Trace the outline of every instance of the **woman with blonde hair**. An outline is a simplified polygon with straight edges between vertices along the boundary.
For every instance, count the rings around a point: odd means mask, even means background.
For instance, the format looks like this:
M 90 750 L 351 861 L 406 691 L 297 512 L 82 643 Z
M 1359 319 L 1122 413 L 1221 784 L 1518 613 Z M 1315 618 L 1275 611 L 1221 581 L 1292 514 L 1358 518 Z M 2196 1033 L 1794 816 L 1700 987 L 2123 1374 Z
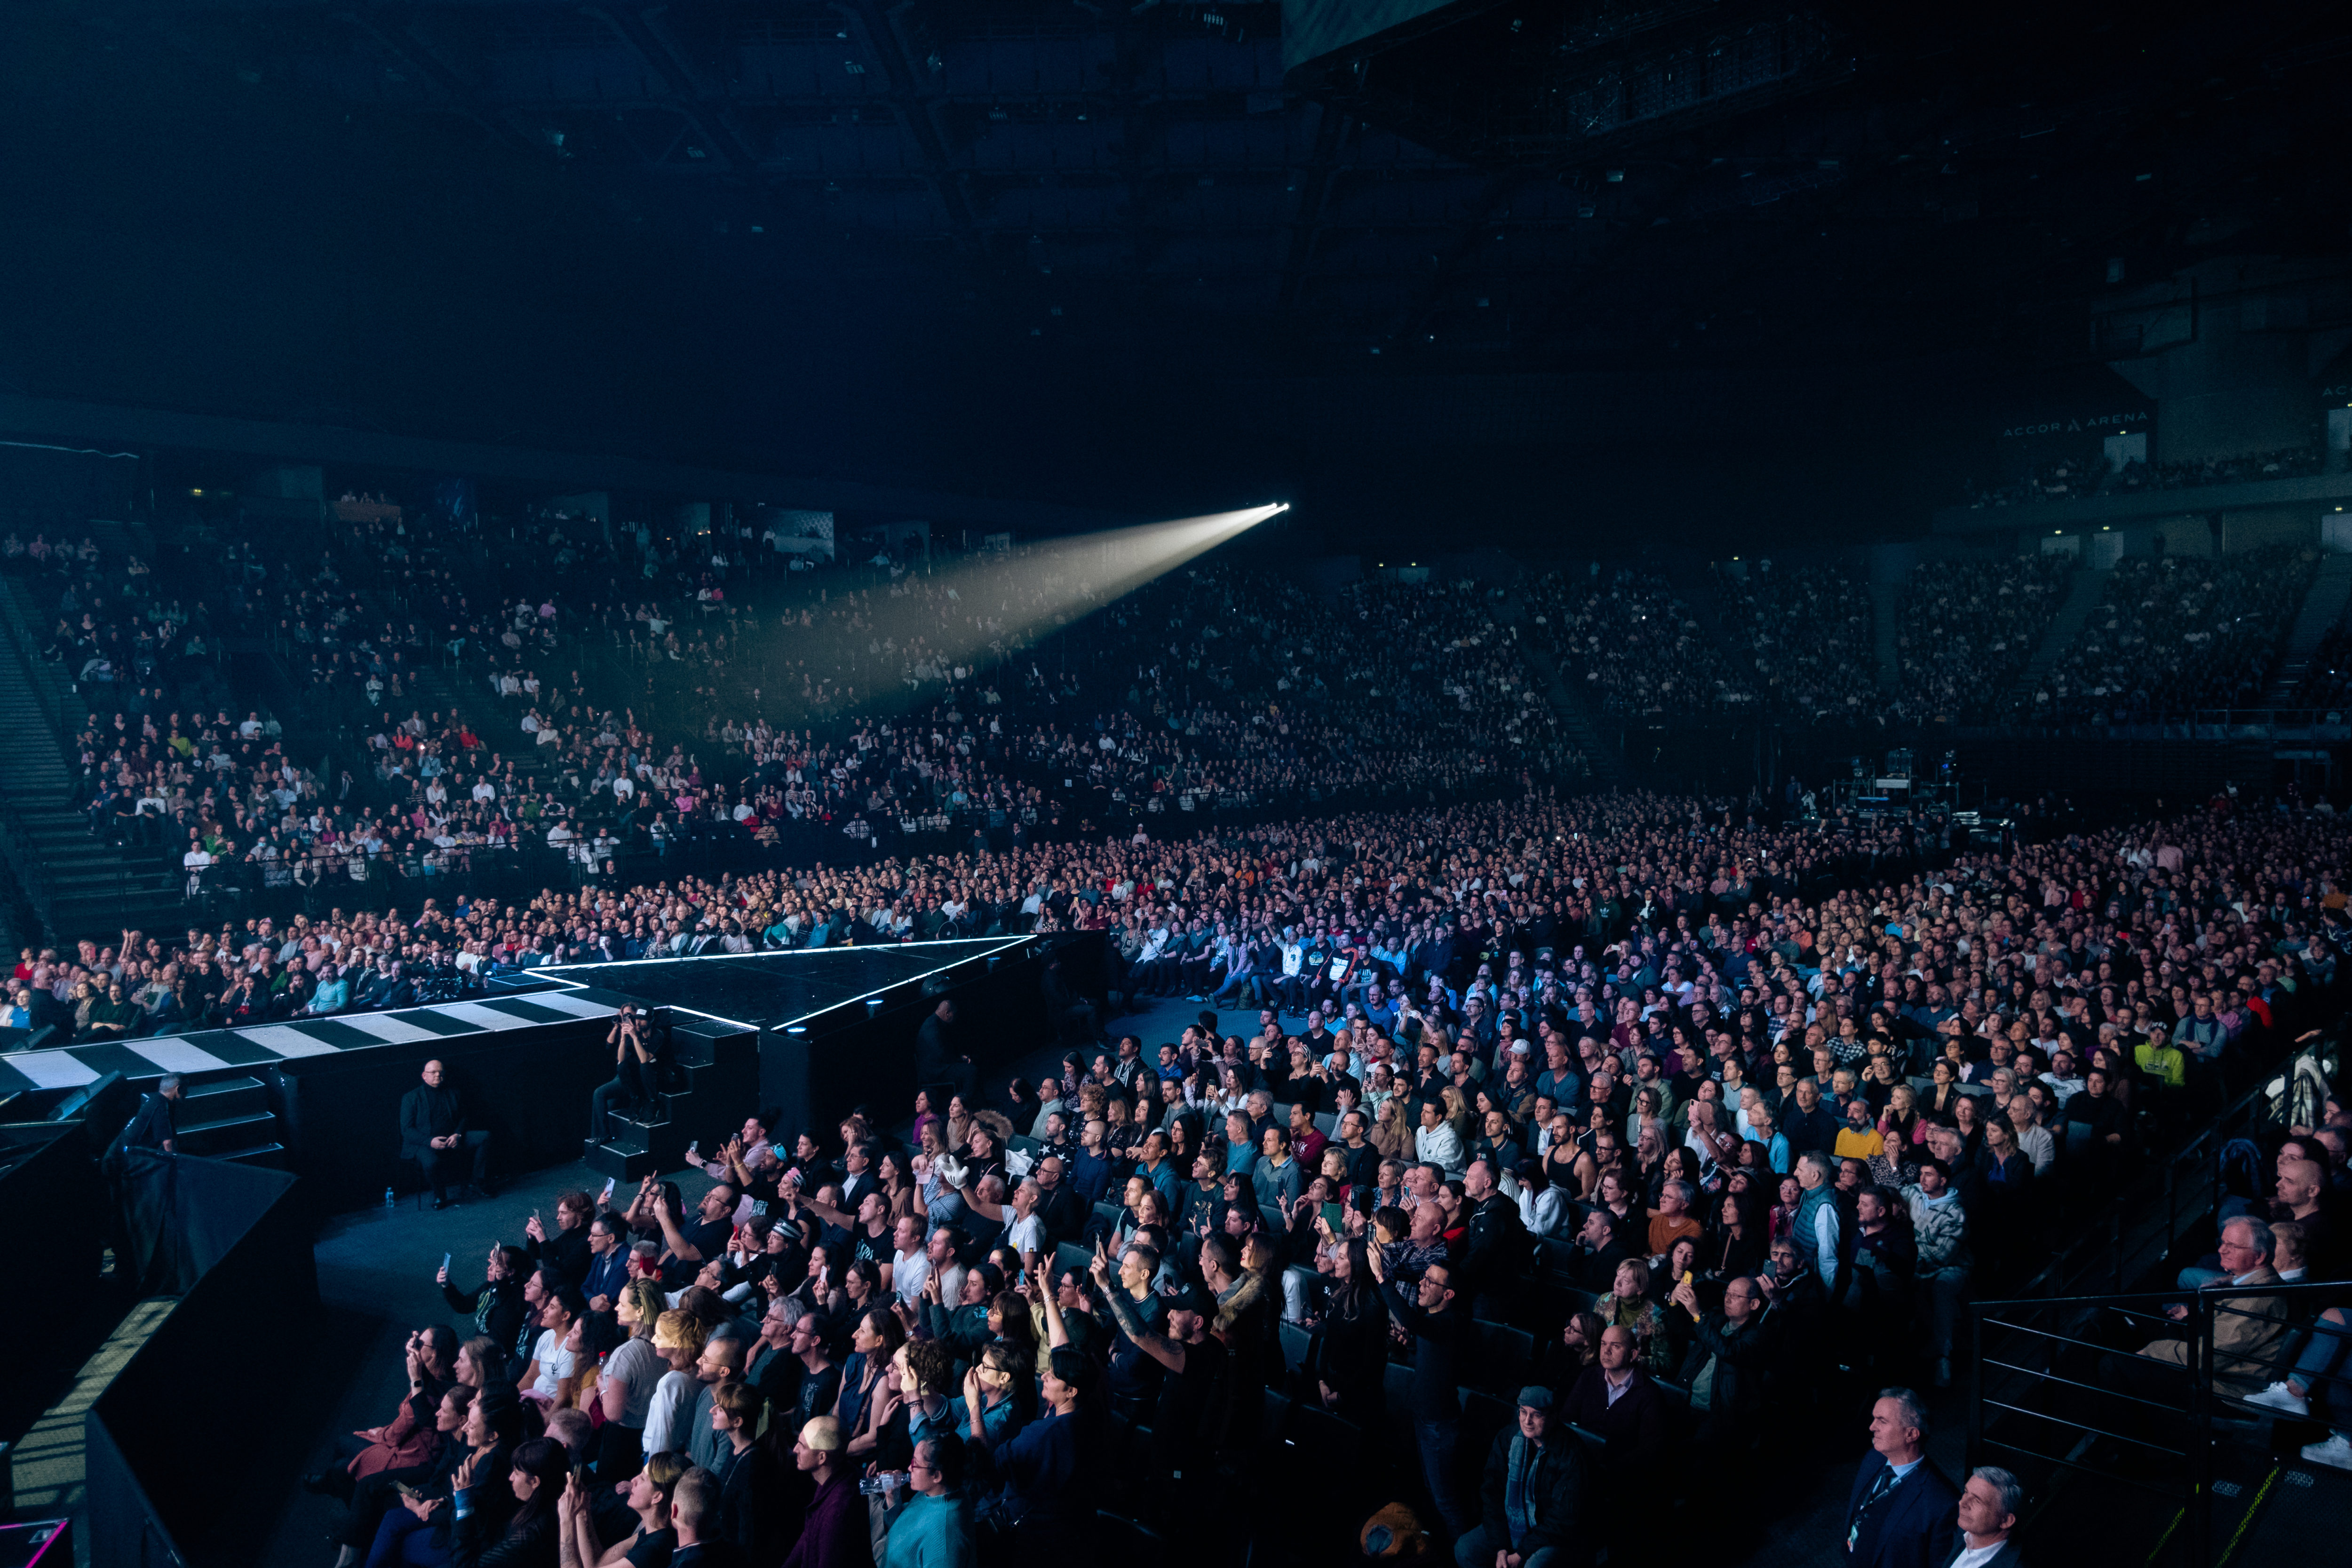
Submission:
M 1407 1126 L 1401 1097 L 1391 1095 L 1379 1102 L 1369 1136 L 1370 1141 L 1384 1159 L 1405 1159 L 1414 1154 L 1414 1140 L 1412 1129 Z
M 1440 1089 L 1444 1119 L 1466 1149 L 1477 1132 L 1477 1121 L 1465 1096 L 1458 1087 L 1448 1083 Z
M 643 1439 L 657 1390 L 671 1363 L 655 1345 L 656 1327 L 666 1307 L 657 1281 L 637 1278 L 624 1284 L 614 1309 L 615 1321 L 629 1338 L 605 1356 L 597 1392 L 604 1422 L 597 1434 L 596 1473 L 599 1479 L 616 1483 L 635 1473 L 646 1452 Z
M 644 1425 L 644 1452 L 652 1453 L 686 1448 L 690 1437 L 687 1422 L 701 1386 L 694 1370 L 707 1342 L 708 1330 L 691 1311 L 673 1308 L 658 1314 L 652 1341 L 653 1349 L 666 1361 L 667 1369 L 659 1379 Z

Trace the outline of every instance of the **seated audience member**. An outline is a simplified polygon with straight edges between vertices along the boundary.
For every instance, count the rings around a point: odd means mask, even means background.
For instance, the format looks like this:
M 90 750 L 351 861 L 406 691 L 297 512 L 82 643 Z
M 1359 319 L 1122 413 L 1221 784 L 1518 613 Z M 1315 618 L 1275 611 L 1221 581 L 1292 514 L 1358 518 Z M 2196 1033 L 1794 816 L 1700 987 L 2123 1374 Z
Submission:
M 1484 1468 L 1481 1521 L 1456 1541 L 1454 1556 L 1459 1568 L 1486 1568 L 1513 1561 L 1535 1568 L 1559 1568 L 1590 1556 L 1585 1542 L 1593 1521 L 1588 1510 L 1586 1469 L 1578 1442 L 1555 1424 L 1551 1390 L 1533 1384 L 1519 1391 L 1516 1426 L 1497 1434 Z
M 857 1486 L 857 1470 L 846 1461 L 839 1423 L 829 1414 L 811 1419 L 800 1430 L 792 1448 L 795 1466 L 814 1486 L 797 1540 L 784 1562 L 783 1568 L 870 1568 L 872 1558 L 866 1510 Z
M 469 1190 L 478 1197 L 486 1193 L 489 1135 L 485 1130 L 468 1127 L 457 1089 L 446 1084 L 444 1064 L 437 1059 L 426 1061 L 422 1070 L 422 1084 L 404 1096 L 401 1107 L 401 1156 L 416 1162 L 434 1194 L 436 1209 L 450 1207 L 444 1171 L 464 1151 L 471 1150 Z
M 2225 1298 L 2230 1311 L 2215 1313 L 2212 1333 L 2213 1351 L 2212 1381 L 2215 1393 L 2246 1398 L 2263 1394 L 2273 1380 L 2270 1374 L 2288 1329 L 2285 1300 L 2281 1297 L 2234 1293 L 2280 1283 L 2272 1263 L 2274 1244 L 2271 1226 L 2263 1220 L 2243 1216 L 2224 1223 L 2219 1247 L 2221 1265 L 2229 1279 L 2208 1288 L 2234 1292 Z M 2184 1338 L 2165 1338 L 2144 1346 L 2138 1354 L 2150 1360 L 2187 1367 L 2195 1348 Z M 2188 1307 L 2176 1303 L 2166 1310 L 2177 1322 L 2189 1321 Z

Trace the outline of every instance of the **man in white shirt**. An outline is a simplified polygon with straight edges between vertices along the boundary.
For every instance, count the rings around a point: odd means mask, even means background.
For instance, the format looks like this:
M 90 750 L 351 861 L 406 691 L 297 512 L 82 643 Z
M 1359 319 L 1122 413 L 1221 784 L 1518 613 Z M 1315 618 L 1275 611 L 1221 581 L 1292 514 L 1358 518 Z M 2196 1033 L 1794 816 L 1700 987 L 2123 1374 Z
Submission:
M 2022 1555 L 2009 1541 L 2023 1496 L 2021 1484 L 2011 1472 L 1994 1467 L 1980 1467 L 1972 1473 L 1957 1503 L 1958 1540 L 1930 1560 L 1939 1568 L 2021 1568 Z

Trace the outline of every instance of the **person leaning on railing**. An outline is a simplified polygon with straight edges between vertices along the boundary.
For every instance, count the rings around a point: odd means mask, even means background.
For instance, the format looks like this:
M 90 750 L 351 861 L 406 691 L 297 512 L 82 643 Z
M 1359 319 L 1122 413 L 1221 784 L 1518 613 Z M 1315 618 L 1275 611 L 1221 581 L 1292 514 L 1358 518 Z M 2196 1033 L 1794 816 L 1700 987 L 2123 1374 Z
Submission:
M 2242 1398 L 2261 1393 L 2271 1381 L 2270 1372 L 2287 1331 L 2286 1307 L 2279 1296 L 2219 1294 L 2211 1302 L 2213 1358 L 2211 1374 L 2215 1392 Z M 2229 1279 L 2206 1288 L 2217 1293 L 2255 1290 L 2282 1282 L 2273 1266 L 2275 1245 L 2271 1225 L 2263 1220 L 2242 1215 L 2224 1224 L 2218 1256 Z M 2149 1360 L 2183 1367 L 2193 1367 L 2194 1346 L 2186 1339 L 2165 1338 L 2145 1345 L 2137 1354 Z M 2176 1302 L 2165 1310 L 2175 1322 L 2189 1322 L 2189 1308 Z

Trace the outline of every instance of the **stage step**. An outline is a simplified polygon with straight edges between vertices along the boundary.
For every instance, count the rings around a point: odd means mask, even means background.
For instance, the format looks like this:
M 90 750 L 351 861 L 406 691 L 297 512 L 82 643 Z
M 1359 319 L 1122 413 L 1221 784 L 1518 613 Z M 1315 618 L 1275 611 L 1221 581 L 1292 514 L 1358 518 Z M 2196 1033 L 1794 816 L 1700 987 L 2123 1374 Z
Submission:
M 181 1124 L 177 1131 L 176 1144 L 178 1152 L 215 1158 L 228 1157 L 221 1152 L 254 1146 L 258 1139 L 274 1139 L 278 1127 L 275 1114 L 265 1110 L 257 1113 L 231 1115 Z
M 287 1169 L 286 1152 L 283 1145 L 274 1141 L 209 1156 L 213 1158 L 273 1169 Z
M 188 1087 L 184 1092 L 185 1106 L 184 1113 L 207 1120 L 269 1113 L 266 1086 L 258 1079 L 247 1075 L 212 1080 Z

